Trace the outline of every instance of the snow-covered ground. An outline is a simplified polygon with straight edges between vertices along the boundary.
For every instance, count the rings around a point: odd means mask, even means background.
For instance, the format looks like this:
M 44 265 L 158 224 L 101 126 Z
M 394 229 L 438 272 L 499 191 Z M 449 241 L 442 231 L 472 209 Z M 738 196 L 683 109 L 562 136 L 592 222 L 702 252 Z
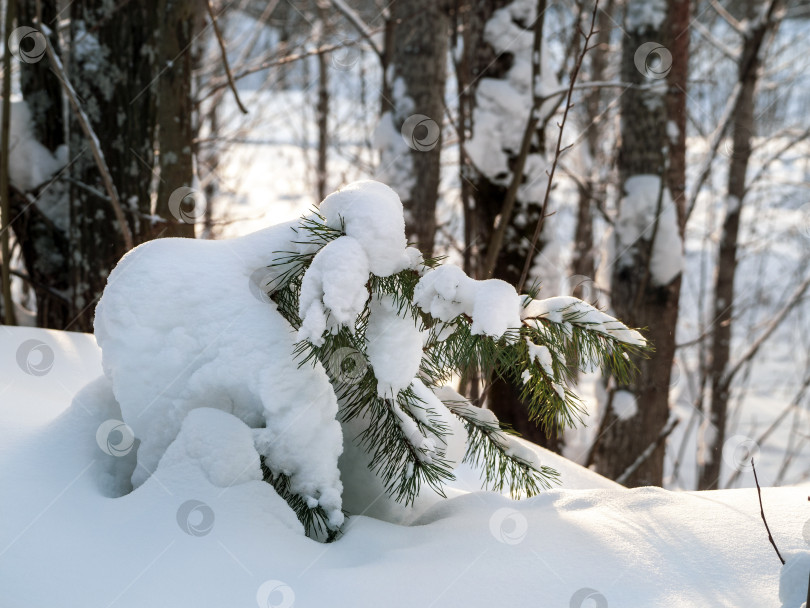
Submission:
M 363 516 L 351 517 L 340 540 L 324 545 L 305 537 L 293 513 L 267 484 L 233 470 L 211 476 L 211 464 L 187 458 L 168 461 L 141 486 L 124 496 L 122 479 L 132 468 L 133 445 L 100 364 L 100 352 L 92 335 L 36 329 L 0 327 L 0 538 L 0 606 L 11 608 L 56 605 L 122 607 L 198 606 L 202 607 L 441 606 L 617 606 L 646 608 L 658 606 L 798 607 L 810 566 L 810 545 L 810 508 L 806 488 L 768 488 L 762 491 L 768 520 L 779 548 L 787 556 L 799 552 L 792 564 L 794 597 L 783 603 L 779 598 L 780 566 L 760 519 L 756 491 L 748 489 L 701 493 L 672 492 L 653 488 L 627 490 L 575 464 L 535 447 L 541 460 L 562 472 L 562 486 L 535 498 L 516 502 L 497 494 L 477 491 L 476 472 L 462 467 L 448 498 L 424 508 L 410 525 L 398 525 Z M 221 425 L 223 445 L 234 430 Z M 218 450 L 216 438 L 206 449 Z

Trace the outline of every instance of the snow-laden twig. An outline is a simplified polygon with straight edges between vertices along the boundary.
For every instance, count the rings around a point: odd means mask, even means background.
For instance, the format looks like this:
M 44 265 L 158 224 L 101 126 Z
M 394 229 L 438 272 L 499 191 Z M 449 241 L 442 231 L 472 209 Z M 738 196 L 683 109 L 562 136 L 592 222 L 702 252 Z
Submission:
M 754 463 L 754 459 L 752 457 L 751 463 L 758 494 L 761 512 L 761 516 L 768 534 L 768 538 L 775 550 L 782 564 L 784 565 L 785 561 L 781 555 L 773 538 L 766 519 L 761 495 L 761 488 L 759 484 Z
M 68 78 L 60 59 L 55 52 L 49 38 L 50 31 L 43 23 L 38 23 L 45 42 L 47 55 L 52 69 L 58 77 L 74 110 L 80 125 L 86 137 L 109 198 L 110 203 L 119 226 L 126 250 L 131 250 L 134 246 L 132 235 L 127 221 L 120 203 L 117 191 L 113 181 L 98 139 L 91 125 L 89 118 L 79 104 L 78 97 Z
M 224 41 L 222 37 L 212 5 L 210 0 L 206 0 L 206 8 L 212 23 L 213 29 L 220 51 L 222 62 L 228 81 L 229 85 L 233 92 L 236 103 L 238 107 L 244 115 L 248 113 L 239 96 L 228 60 Z
M 535 248 L 543 226 L 554 175 L 561 153 L 569 147 L 561 148 L 563 133 L 568 114 L 572 106 L 571 100 L 575 84 L 585 56 L 590 49 L 589 44 L 591 39 L 596 32 L 596 20 L 598 8 L 598 0 L 594 4 L 591 20 L 591 24 L 588 33 L 580 32 L 584 39 L 582 50 L 572 71 L 562 121 L 558 124 L 559 130 L 552 166 L 548 174 L 548 180 L 537 224 L 531 240 L 521 276 L 517 288 L 518 293 L 522 293 L 534 256 Z M 500 223 L 505 224 L 503 216 Z M 519 177 L 516 173 L 514 182 Z

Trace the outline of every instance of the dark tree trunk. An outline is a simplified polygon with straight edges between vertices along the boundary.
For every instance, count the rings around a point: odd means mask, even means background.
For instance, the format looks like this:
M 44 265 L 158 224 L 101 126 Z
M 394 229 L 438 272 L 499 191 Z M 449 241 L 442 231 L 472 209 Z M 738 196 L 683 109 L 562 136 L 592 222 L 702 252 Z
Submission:
M 157 43 L 158 56 L 162 59 L 158 67 L 160 75 L 157 81 L 157 111 L 160 177 L 155 214 L 163 220 L 154 227 L 152 237 L 195 237 L 195 222 L 202 221 L 206 209 L 202 193 L 191 191 L 194 177 L 193 152 L 194 131 L 192 89 L 192 54 L 190 50 L 193 40 L 196 4 L 193 0 L 159 0 L 157 12 L 160 16 L 159 39 Z
M 43 184 L 33 195 L 36 202 L 31 205 L 18 191 L 11 196 L 11 217 L 15 218 L 12 229 L 19 245 L 26 274 L 30 278 L 36 299 L 37 315 L 36 326 L 57 329 L 65 328 L 70 319 L 70 309 L 67 297 L 70 288 L 68 264 L 67 226 L 54 223 L 40 209 L 40 204 L 46 204 L 59 215 L 59 208 L 67 209 L 69 205 L 65 181 L 60 179 L 43 191 Z M 48 57 L 43 57 L 40 61 L 23 65 L 19 72 L 22 95 L 30 110 L 33 130 L 36 139 L 53 153 L 65 142 L 61 83 L 51 68 Z M 18 23 L 36 23 L 36 3 L 17 0 Z M 40 3 L 43 23 L 51 23 L 57 18 L 56 0 L 44 0 Z M 50 43 L 59 53 L 59 38 L 53 33 L 50 37 Z
M 741 86 L 740 94 L 733 111 L 733 128 L 732 133 L 733 149 L 729 163 L 726 216 L 723 222 L 715 275 L 713 327 L 709 376 L 711 387 L 708 424 L 711 431 L 707 437 L 704 456 L 705 461 L 700 471 L 698 490 L 718 489 L 720 481 L 723 443 L 725 442 L 726 420 L 731 380 L 727 375 L 729 369 L 735 280 L 738 262 L 737 254 L 740 219 L 746 188 L 746 175 L 751 152 L 751 139 L 756 126 L 754 116 L 755 94 L 759 76 L 760 60 L 760 50 L 764 37 L 773 24 L 769 18 L 745 38 L 738 65 L 738 81 Z M 750 20 L 755 19 L 758 7 L 756 1 L 748 0 L 746 17 Z
M 131 2 L 121 6 L 95 0 L 83 0 L 71 4 L 71 78 L 94 131 L 97 135 L 131 231 L 137 243 L 149 237 L 141 217 L 149 211 L 155 121 L 153 95 L 148 88 L 153 76 L 151 45 L 157 13 L 144 3 Z M 69 153 L 73 181 L 71 187 L 70 228 L 72 303 L 70 329 L 92 331 L 93 311 L 111 270 L 125 252 L 122 233 L 77 120 L 71 115 Z
M 654 230 L 644 233 L 629 250 L 633 263 L 615 263 L 612 270 L 611 301 L 615 315 L 630 326 L 646 328 L 645 334 L 656 350 L 649 358 L 636 358 L 640 373 L 631 383 L 612 387 L 593 455 L 597 472 L 616 480 L 650 445 L 657 444 L 653 452 L 625 481 L 627 486 L 662 485 L 665 445 L 657 440 L 669 417 L 668 391 L 674 351 L 681 278 L 680 273 L 666 285 L 658 285 L 649 277 Z M 688 59 L 689 0 L 669 0 L 667 17 L 658 24 L 641 22 L 635 29 L 627 27 L 623 38 L 622 81 L 651 85 L 633 61 L 640 46 L 650 40 L 659 41 L 672 55 L 672 67 L 665 79 L 654 84 L 667 86 L 629 89 L 621 96 L 621 145 L 618 162 L 622 192 L 629 177 L 639 175 L 659 176 L 663 187 L 670 190 L 675 205 L 681 234 L 683 234 L 684 201 L 682 196 L 685 117 L 683 107 Z M 616 390 L 630 391 L 637 403 L 637 414 L 625 419 L 620 418 L 612 408 Z M 676 141 L 668 141 L 667 121 L 674 122 L 680 133 Z M 630 0 L 627 12 L 644 11 L 644 0 Z M 651 95 L 660 95 L 660 102 L 656 103 Z
M 316 113 L 316 119 L 318 135 L 318 143 L 316 169 L 316 187 L 318 200 L 322 201 L 327 195 L 327 165 L 328 143 L 329 89 L 329 80 L 328 76 L 329 68 L 328 60 L 326 54 L 317 54 L 318 66 L 318 83 Z M 321 34 L 320 41 L 321 45 L 325 45 L 328 39 L 328 13 L 319 3 L 317 6 L 319 18 L 321 25 Z

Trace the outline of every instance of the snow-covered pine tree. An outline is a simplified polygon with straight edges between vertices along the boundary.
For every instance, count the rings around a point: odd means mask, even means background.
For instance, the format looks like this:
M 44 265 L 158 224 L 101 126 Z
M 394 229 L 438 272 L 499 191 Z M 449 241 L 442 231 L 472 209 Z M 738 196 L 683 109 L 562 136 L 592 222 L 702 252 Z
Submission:
M 397 503 L 411 504 L 425 484 L 443 496 L 443 484 L 453 479 L 454 457 L 450 454 L 461 433 L 467 446 L 462 458 L 482 470 L 486 487 L 498 491 L 508 488 L 514 497 L 532 496 L 557 481 L 557 472 L 541 463 L 489 410 L 477 407 L 446 385 L 456 376 L 474 369 L 484 378 L 503 377 L 521 383 L 531 419 L 549 429 L 559 430 L 581 422 L 582 403 L 570 387 L 573 360 L 583 369 L 599 366 L 623 381 L 634 371 L 628 355 L 648 348 L 642 335 L 577 298 L 560 297 L 538 300 L 535 292 L 520 297 L 511 285 L 499 280 L 474 281 L 458 267 L 423 259 L 417 250 L 406 246 L 401 202 L 394 192 L 378 182 L 356 182 L 327 197 L 317 211 L 301 220 L 290 252 L 277 252 L 266 291 L 284 317 L 299 334 L 295 355 L 302 365 L 322 364 L 339 400 L 341 422 L 361 431 L 343 439 L 358 444 L 370 457 L 368 465 Z M 290 492 L 288 477 L 266 465 L 265 477 L 294 509 L 310 535 L 323 537 L 328 527 L 325 511 Z

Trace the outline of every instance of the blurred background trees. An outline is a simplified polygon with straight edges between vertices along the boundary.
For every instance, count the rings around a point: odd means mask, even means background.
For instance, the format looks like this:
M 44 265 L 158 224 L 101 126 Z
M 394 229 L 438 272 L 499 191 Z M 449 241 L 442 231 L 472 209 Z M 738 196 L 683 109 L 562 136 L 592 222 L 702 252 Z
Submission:
M 353 179 L 376 178 L 392 185 L 406 205 L 409 237 L 428 255 L 445 256 L 479 279 L 493 276 L 517 285 L 525 265 L 540 296 L 574 295 L 601 306 L 631 325 L 643 327 L 656 348 L 633 384 L 620 386 L 603 381 L 597 369 L 579 376 L 579 388 L 589 405 L 586 430 L 540 429 L 529 419 L 519 386 L 497 378 L 459 378 L 468 392 L 529 438 L 625 484 L 710 489 L 740 482 L 748 450 L 763 455 L 773 484 L 805 479 L 810 422 L 806 402 L 808 343 L 805 261 L 810 244 L 808 99 L 807 2 L 771 1 L 603 0 L 600 4 L 527 0 L 241 0 L 237 2 L 162 0 L 153 6 L 140 2 L 17 0 L 1 3 L 3 15 L 15 13 L 6 49 L 10 54 L 9 154 L 1 166 L 11 185 L 2 229 L 9 239 L 9 255 L 3 259 L 8 294 L 0 304 L 8 322 L 91 332 L 94 307 L 110 271 L 129 247 L 155 237 L 224 238 L 303 214 L 329 192 Z M 593 17 L 595 24 L 588 50 L 582 47 Z M 556 161 L 555 178 L 548 193 L 548 172 Z M 572 105 L 562 126 L 570 87 Z

